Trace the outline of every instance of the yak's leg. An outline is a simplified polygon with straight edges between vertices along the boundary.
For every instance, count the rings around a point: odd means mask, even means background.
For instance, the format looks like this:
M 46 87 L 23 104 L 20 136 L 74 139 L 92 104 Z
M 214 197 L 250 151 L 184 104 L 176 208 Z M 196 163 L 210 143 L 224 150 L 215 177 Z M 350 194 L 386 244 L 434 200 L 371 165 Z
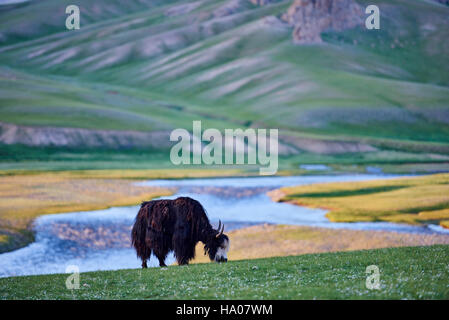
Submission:
M 140 257 L 142 261 L 142 267 L 143 269 L 147 268 L 147 260 L 149 260 L 151 256 L 152 252 L 152 244 L 151 239 L 149 236 L 149 234 L 147 234 L 145 238 L 145 243 L 142 247 L 140 251 L 141 252 Z
M 174 237 L 173 245 L 174 249 L 175 256 L 179 265 L 188 265 L 189 261 L 193 259 L 195 255 L 195 251 L 196 243 L 192 243 L 189 240 L 182 237 Z
M 160 267 L 164 267 L 166 266 L 165 261 L 166 257 L 168 253 L 168 250 L 164 248 L 165 249 L 159 250 L 155 250 L 154 253 L 156 256 L 158 258 Z
M 188 265 L 190 260 L 192 260 L 194 257 L 194 248 L 193 246 L 193 250 L 185 249 L 181 251 L 183 252 L 176 252 L 175 250 L 175 254 L 178 264 L 181 265 Z
M 153 248 L 153 252 L 156 257 L 158 258 L 160 267 L 166 267 L 165 260 L 170 250 L 170 247 L 165 243 L 163 241 L 159 241 L 161 242 L 158 242 L 158 246 L 157 248 Z
M 183 259 L 177 259 L 178 265 L 187 265 L 189 264 L 189 260 Z
M 166 267 L 167 265 L 165 263 L 165 258 L 162 258 L 158 257 L 159 261 L 160 268 L 161 267 Z
M 152 250 L 147 246 L 146 246 L 143 251 L 144 251 L 142 255 L 141 256 L 142 264 L 142 268 L 147 268 L 147 260 L 149 260 L 151 255 Z
M 167 244 L 167 240 L 164 241 L 164 234 L 161 232 L 153 230 L 149 230 L 148 234 L 147 235 L 148 243 L 151 244 L 152 253 L 157 257 L 159 261 L 159 265 L 162 267 L 166 267 L 165 260 L 167 255 L 170 250 L 170 246 L 168 245 Z

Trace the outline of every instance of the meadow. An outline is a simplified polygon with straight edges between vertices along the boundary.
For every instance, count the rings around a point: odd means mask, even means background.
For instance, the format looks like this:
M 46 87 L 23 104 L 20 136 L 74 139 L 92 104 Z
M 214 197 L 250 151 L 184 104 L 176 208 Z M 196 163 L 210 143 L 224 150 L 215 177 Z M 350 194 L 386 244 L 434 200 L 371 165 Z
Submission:
M 91 272 L 80 274 L 80 289 L 66 289 L 67 274 L 47 275 L 5 278 L 0 279 L 1 299 L 8 299 L 242 299 L 449 299 L 449 292 L 447 286 L 449 279 L 447 264 L 449 256 L 449 246 L 436 245 L 428 247 L 409 247 L 330 253 L 312 254 L 274 258 L 232 261 L 222 264 L 196 264 L 182 267 L 176 266 L 160 268 Z M 380 286 L 378 290 L 368 289 L 366 285 L 367 274 L 365 269 L 371 265 L 378 265 L 380 272 Z
M 188 165 L 174 166 L 169 159 L 170 150 L 145 149 L 141 148 L 129 149 L 95 148 L 78 148 L 49 146 L 45 147 L 36 147 L 17 144 L 15 145 L 1 145 L 0 152 L 0 174 L 20 174 L 30 172 L 39 172 L 86 171 L 90 172 L 104 170 L 106 176 L 114 172 L 135 171 L 136 175 L 143 170 L 150 170 L 164 172 L 175 172 L 192 170 L 191 178 L 198 174 L 201 178 L 200 172 L 213 170 L 219 177 L 221 169 L 227 172 L 232 171 L 237 175 L 258 174 L 258 165 L 224 165 L 220 166 Z M 440 154 L 436 154 L 431 149 L 426 152 L 417 152 L 411 144 L 401 145 L 402 151 L 391 149 L 381 149 L 371 152 L 317 153 L 309 152 L 287 155 L 279 155 L 279 164 L 278 175 L 323 174 L 345 173 L 349 172 L 364 173 L 369 172 L 369 168 L 373 167 L 380 172 L 397 174 L 418 173 L 432 173 L 449 171 L 449 157 Z M 304 164 L 326 164 L 331 171 L 304 170 L 300 166 Z

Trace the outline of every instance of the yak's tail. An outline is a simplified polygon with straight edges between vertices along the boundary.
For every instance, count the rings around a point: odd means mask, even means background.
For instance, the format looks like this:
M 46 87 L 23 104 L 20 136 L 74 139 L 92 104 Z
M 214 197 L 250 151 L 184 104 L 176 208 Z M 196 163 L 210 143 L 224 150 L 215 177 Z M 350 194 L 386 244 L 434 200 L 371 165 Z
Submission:
M 136 217 L 134 225 L 132 229 L 131 236 L 132 244 L 136 251 L 138 257 L 142 259 L 143 266 L 146 265 L 146 260 L 150 258 L 151 254 L 151 248 L 147 246 L 145 239 L 146 239 L 146 232 L 147 234 L 149 216 L 154 203 L 153 201 L 151 201 L 142 203 L 141 207 Z

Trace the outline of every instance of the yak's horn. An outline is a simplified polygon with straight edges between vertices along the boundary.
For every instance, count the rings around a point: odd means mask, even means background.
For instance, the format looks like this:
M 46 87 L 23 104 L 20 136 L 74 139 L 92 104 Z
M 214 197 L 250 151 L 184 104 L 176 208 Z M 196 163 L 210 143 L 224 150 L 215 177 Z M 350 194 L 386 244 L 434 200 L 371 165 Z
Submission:
M 218 233 L 217 233 L 216 237 L 218 237 L 223 233 L 221 232 L 224 232 L 219 230 L 224 228 L 224 224 L 223 227 L 220 219 L 219 221 L 219 224 L 217 229 Z
M 219 228 L 219 235 L 222 235 L 224 231 L 224 224 L 221 225 L 221 231 Z

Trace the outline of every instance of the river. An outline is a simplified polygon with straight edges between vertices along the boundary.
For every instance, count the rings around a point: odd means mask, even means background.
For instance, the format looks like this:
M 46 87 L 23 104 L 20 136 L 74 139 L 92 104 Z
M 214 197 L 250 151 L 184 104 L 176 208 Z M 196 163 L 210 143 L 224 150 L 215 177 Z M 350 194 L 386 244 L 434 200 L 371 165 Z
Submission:
M 81 272 L 101 270 L 111 270 L 131 268 L 139 268 L 141 264 L 130 245 L 130 231 L 139 206 L 130 206 L 126 207 L 115 207 L 103 210 L 45 215 L 36 219 L 33 226 L 36 236 L 35 242 L 16 251 L 0 254 L 0 277 L 57 273 L 65 273 L 67 266 L 77 266 Z M 288 177 L 247 177 L 207 179 L 155 180 L 136 183 L 145 186 L 177 187 L 177 193 L 170 197 L 189 196 L 201 202 L 205 208 L 212 223 L 216 225 L 219 218 L 224 222 L 226 231 L 262 223 L 302 225 L 331 228 L 342 228 L 364 230 L 378 230 L 415 233 L 443 233 L 447 231 L 438 226 L 415 226 L 382 222 L 344 223 L 333 223 L 327 220 L 325 210 L 307 208 L 284 203 L 273 202 L 265 193 L 269 191 L 284 186 L 302 185 L 326 182 L 357 181 L 393 177 L 384 175 L 345 175 L 298 176 Z M 148 266 L 157 266 L 157 259 L 152 257 Z M 174 260 L 173 255 L 169 255 L 166 262 L 170 265 Z

